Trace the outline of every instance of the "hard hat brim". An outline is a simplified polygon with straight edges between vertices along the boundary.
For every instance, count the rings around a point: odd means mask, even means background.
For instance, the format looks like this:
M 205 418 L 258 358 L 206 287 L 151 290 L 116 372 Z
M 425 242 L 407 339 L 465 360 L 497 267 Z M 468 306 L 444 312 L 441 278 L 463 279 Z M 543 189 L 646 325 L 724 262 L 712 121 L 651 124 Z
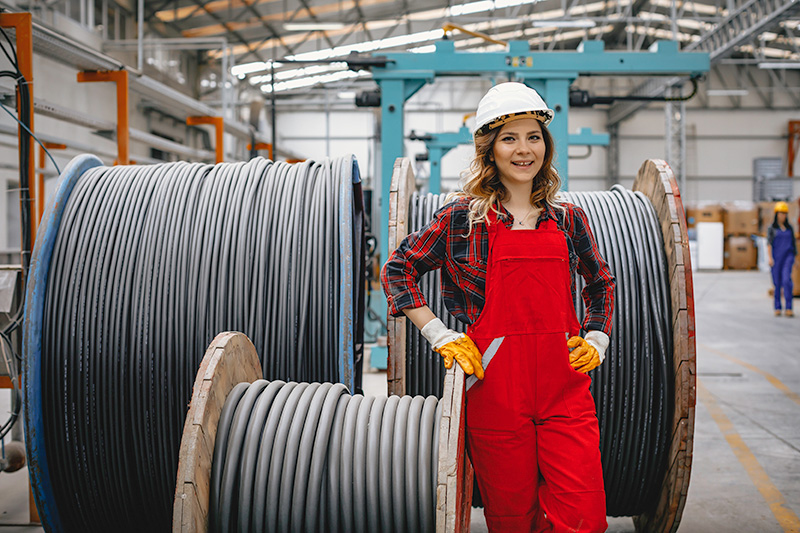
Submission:
M 474 133 L 475 136 L 485 134 L 510 122 L 526 118 L 534 118 L 546 126 L 551 122 L 554 116 L 553 110 L 548 109 L 546 110 L 524 111 L 520 112 L 505 114 L 498 117 L 476 129 Z

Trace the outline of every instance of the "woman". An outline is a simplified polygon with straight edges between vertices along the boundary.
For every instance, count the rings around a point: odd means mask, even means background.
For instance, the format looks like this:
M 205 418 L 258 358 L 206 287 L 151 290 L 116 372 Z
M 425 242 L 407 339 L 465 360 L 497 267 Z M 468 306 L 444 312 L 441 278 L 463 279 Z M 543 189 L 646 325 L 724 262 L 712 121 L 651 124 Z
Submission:
M 484 503 L 487 524 L 491 532 L 564 531 L 598 532 L 606 530 L 605 499 L 599 450 L 598 423 L 586 373 L 602 363 L 611 326 L 614 280 L 605 261 L 600 256 L 584 212 L 576 206 L 555 200 L 561 182 L 552 165 L 555 145 L 547 127 L 554 114 L 535 91 L 520 83 L 502 83 L 489 90 L 479 104 L 474 135 L 476 156 L 459 198 L 441 208 L 424 228 L 406 238 L 388 260 L 381 275 L 392 316 L 408 316 L 450 367 L 455 358 L 466 373 L 481 379 L 468 388 L 466 417 L 468 448 Z M 442 292 L 450 313 L 469 325 L 467 336 L 448 329 L 429 309 L 417 284 L 422 273 L 442 267 Z M 572 275 L 577 269 L 587 282 L 583 294 L 587 310 L 582 339 L 574 308 Z
M 791 275 L 794 261 L 797 251 L 793 229 L 788 220 L 788 204 L 784 202 L 777 202 L 774 208 L 774 220 L 767 233 L 769 262 L 772 272 L 774 287 L 774 302 L 775 316 L 781 316 L 781 290 L 783 290 L 785 305 L 785 316 L 793 317 L 792 303 L 793 295 L 793 285 Z

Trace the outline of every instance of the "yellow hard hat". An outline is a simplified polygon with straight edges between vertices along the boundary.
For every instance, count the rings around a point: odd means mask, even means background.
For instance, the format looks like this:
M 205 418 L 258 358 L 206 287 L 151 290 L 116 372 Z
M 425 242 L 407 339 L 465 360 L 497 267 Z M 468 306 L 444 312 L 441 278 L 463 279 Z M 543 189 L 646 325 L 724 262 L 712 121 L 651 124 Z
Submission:
M 789 211 L 788 205 L 785 201 L 780 201 L 775 204 L 774 208 L 774 212 L 777 213 L 781 212 L 782 213 L 788 213 Z

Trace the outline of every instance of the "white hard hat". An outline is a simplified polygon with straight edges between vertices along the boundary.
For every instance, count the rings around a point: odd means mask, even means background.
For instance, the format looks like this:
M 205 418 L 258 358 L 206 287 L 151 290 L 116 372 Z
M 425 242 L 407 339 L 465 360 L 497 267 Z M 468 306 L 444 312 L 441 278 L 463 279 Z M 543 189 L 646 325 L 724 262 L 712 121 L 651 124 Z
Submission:
M 535 118 L 546 126 L 553 120 L 554 113 L 535 90 L 522 83 L 514 82 L 505 82 L 494 86 L 484 95 L 479 104 L 476 115 L 476 123 L 473 134 L 485 133 L 503 125 L 508 122 L 522 118 Z

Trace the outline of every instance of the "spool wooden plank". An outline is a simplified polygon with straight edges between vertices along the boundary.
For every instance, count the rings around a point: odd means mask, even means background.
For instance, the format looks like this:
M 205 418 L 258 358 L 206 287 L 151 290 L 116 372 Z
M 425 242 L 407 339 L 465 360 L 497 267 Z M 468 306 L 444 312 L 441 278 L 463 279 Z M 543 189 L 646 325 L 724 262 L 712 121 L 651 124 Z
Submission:
M 415 180 L 410 160 L 402 157 L 395 160 L 389 195 L 389 207 L 388 250 L 393 251 L 408 234 L 408 223 L 409 203 L 412 195 L 415 190 Z M 406 329 L 407 319 L 403 317 L 397 318 L 387 315 L 387 334 L 388 352 L 387 375 L 389 394 L 404 395 L 406 391 Z
M 448 451 L 452 410 L 453 389 L 455 378 L 455 369 L 450 369 L 445 374 L 443 386 L 443 394 L 440 400 L 442 411 L 439 429 L 439 442 L 437 475 L 437 492 L 436 513 L 437 517 L 436 528 L 437 533 L 442 533 L 446 532 L 447 510 L 447 497 Z
M 208 531 L 209 494 L 211 467 L 217 427 L 224 402 L 232 388 L 242 382 L 252 382 L 262 377 L 262 369 L 255 347 L 243 333 L 225 332 L 219 334 L 208 347 L 197 374 L 182 437 L 173 512 L 173 533 L 198 533 Z
M 473 477 L 473 472 L 466 451 L 465 412 L 465 374 L 458 364 L 454 364 L 445 374 L 442 402 L 442 422 L 439 429 L 440 433 L 439 460 L 437 476 L 436 533 L 465 533 L 469 531 Z
M 678 528 L 688 492 L 692 458 L 694 423 L 694 413 L 696 401 L 696 358 L 693 286 L 684 209 L 677 183 L 668 165 L 663 160 L 647 160 L 640 169 L 633 185 L 633 191 L 640 191 L 649 198 L 656 212 L 661 230 L 668 264 L 668 277 L 671 295 L 671 320 L 674 338 L 672 360 L 675 384 L 670 446 L 668 454 L 668 465 L 654 509 L 633 518 L 637 531 L 649 533 L 675 532 Z

